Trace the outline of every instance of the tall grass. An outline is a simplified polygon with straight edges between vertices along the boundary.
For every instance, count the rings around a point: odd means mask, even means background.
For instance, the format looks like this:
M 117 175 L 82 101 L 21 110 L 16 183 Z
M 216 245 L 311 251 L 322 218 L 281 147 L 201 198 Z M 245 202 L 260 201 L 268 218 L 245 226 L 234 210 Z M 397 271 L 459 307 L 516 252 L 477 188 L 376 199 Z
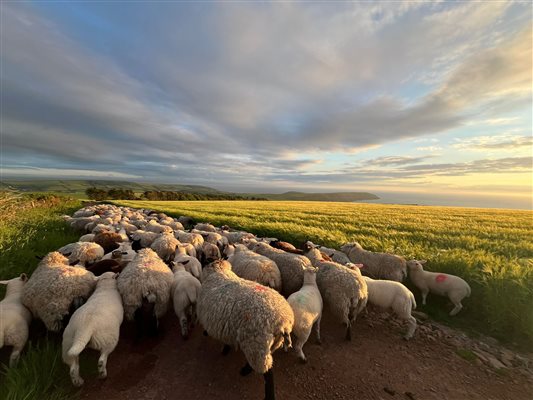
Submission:
M 10 279 L 24 272 L 31 274 L 38 262 L 36 255 L 41 256 L 66 244 L 77 240 L 79 236 L 58 217 L 62 214 L 70 214 L 81 206 L 80 201 L 51 195 L 19 195 L 5 192 L 0 194 L 0 263 L 0 279 Z M 0 367 L 0 399 L 13 400 L 65 400 L 73 397 L 67 369 L 61 360 L 59 340 L 51 340 L 47 337 L 37 337 L 33 333 L 16 368 L 8 369 L 5 364 Z M 6 362 L 10 349 L 2 349 L 2 361 Z M 0 299 L 6 294 L 3 285 L 0 289 Z M 32 334 L 36 329 L 30 329 Z M 33 322 L 31 328 L 36 327 Z
M 298 244 L 307 240 L 336 248 L 348 241 L 358 241 L 368 250 L 396 253 L 409 258 L 428 259 L 427 269 L 459 275 L 468 281 L 472 288 L 472 296 L 464 301 L 465 308 L 457 317 L 451 318 L 447 315 L 451 308 L 445 299 L 430 295 L 428 307 L 418 306 L 435 318 L 471 331 L 489 334 L 505 342 L 530 349 L 533 341 L 533 212 L 512 210 L 343 203 L 252 201 L 174 202 L 123 201 L 119 204 L 161 210 L 171 215 L 188 215 L 200 221 L 208 221 L 217 225 L 227 224 L 234 228 L 247 230 L 262 236 L 272 236 Z M 417 297 L 418 291 L 413 289 Z

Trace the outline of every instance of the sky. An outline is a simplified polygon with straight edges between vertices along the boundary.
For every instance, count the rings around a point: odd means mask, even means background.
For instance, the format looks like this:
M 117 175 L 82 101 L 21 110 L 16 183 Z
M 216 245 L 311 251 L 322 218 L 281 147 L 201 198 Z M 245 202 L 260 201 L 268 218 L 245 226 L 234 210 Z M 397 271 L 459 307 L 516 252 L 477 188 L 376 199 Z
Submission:
M 532 95 L 532 5 L 528 2 L 497 1 L 483 2 L 242 2 L 139 2 L 97 1 L 83 2 L 1 2 L 1 161 L 3 178 L 26 177 L 90 178 L 197 184 L 238 191 L 279 192 L 289 190 L 324 191 L 374 191 L 519 197 L 531 202 L 533 174 Z

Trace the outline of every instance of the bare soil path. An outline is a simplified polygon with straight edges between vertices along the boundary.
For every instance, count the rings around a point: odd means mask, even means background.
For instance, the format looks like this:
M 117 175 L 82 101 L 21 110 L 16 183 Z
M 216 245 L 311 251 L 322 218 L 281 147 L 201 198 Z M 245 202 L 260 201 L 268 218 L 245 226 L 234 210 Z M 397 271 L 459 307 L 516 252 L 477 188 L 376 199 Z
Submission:
M 515 369 L 495 370 L 478 361 L 467 361 L 456 353 L 457 345 L 443 337 L 432 335 L 429 328 L 419 329 L 412 340 L 408 342 L 401 338 L 402 328 L 382 317 L 381 313 L 371 312 L 357 321 L 352 342 L 344 341 L 343 327 L 329 318 L 326 309 L 322 323 L 323 345 L 315 344 L 314 332 L 304 348 L 309 361 L 305 364 L 300 363 L 293 352 L 285 353 L 281 350 L 275 353 L 274 373 L 277 400 L 324 399 L 348 399 L 467 400 L 471 399 L 524 400 L 532 399 L 533 387 L 531 376 Z M 136 346 L 133 342 L 133 325 L 123 324 L 120 343 L 108 360 L 108 378 L 104 380 L 88 377 L 80 395 L 83 400 L 147 400 L 262 399 L 264 395 L 263 377 L 257 374 L 241 377 L 238 372 L 245 362 L 243 353 L 233 351 L 225 357 L 221 353 L 223 344 L 202 335 L 201 326 L 196 328 L 187 342 L 178 335 L 179 329 L 176 317 L 170 312 L 162 322 L 163 333 L 158 338 L 148 338 Z M 91 370 L 97 368 L 94 360 Z

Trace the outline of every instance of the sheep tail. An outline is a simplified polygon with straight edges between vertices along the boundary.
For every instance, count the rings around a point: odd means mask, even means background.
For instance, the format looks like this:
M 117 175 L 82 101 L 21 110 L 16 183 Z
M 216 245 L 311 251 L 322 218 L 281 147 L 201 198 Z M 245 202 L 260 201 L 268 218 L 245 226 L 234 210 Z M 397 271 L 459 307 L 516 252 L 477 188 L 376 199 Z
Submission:
M 83 351 L 90 340 L 92 335 L 91 331 L 89 331 L 86 326 L 79 334 L 75 336 L 72 344 L 70 348 L 67 352 L 67 356 L 70 358 L 76 357 Z
M 156 294 L 151 292 L 147 292 L 143 297 L 145 299 L 150 303 L 156 303 L 157 299 L 157 298 Z

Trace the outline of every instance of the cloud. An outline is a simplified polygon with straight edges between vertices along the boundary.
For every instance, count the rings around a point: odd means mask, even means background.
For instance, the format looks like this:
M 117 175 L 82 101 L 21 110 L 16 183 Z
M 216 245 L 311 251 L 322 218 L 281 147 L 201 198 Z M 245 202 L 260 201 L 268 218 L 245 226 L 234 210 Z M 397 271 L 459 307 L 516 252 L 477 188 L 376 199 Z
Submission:
M 530 22 L 527 5 L 498 2 L 488 4 L 456 3 L 395 2 L 390 4 L 338 3 L 334 6 L 321 3 L 227 3 L 214 5 L 179 3 L 148 7 L 132 6 L 126 14 L 119 4 L 76 3 L 73 9 L 35 6 L 29 3 L 7 3 L 2 5 L 2 150 L 4 165 L 34 166 L 45 169 L 112 171 L 148 179 L 206 183 L 235 181 L 250 182 L 271 178 L 297 181 L 309 168 L 318 169 L 325 153 L 339 152 L 351 155 L 406 138 L 421 138 L 467 124 L 478 110 L 490 110 L 490 118 L 499 119 L 506 109 L 530 105 L 531 71 Z M 367 177 L 388 179 L 388 167 L 422 163 L 429 156 L 412 158 L 405 156 L 374 161 L 375 172 L 367 171 Z M 420 92 L 406 96 L 405 88 L 415 81 Z M 340 179 L 353 179 L 349 171 Z M 95 20 L 105 30 L 94 29 Z
M 503 134 L 504 135 L 484 136 L 480 136 L 463 139 L 456 139 L 456 143 L 453 144 L 452 147 L 460 150 L 471 151 L 485 151 L 489 150 L 506 151 L 514 151 L 518 149 L 528 148 L 531 149 L 533 145 L 533 136 L 522 136 Z
M 71 169 L 48 168 L 26 167 L 14 167 L 6 166 L 1 168 L 3 176 L 18 177 L 26 177 L 30 176 L 35 177 L 45 177 L 86 178 L 111 178 L 132 179 L 141 178 L 141 176 L 110 171 L 89 170 Z

